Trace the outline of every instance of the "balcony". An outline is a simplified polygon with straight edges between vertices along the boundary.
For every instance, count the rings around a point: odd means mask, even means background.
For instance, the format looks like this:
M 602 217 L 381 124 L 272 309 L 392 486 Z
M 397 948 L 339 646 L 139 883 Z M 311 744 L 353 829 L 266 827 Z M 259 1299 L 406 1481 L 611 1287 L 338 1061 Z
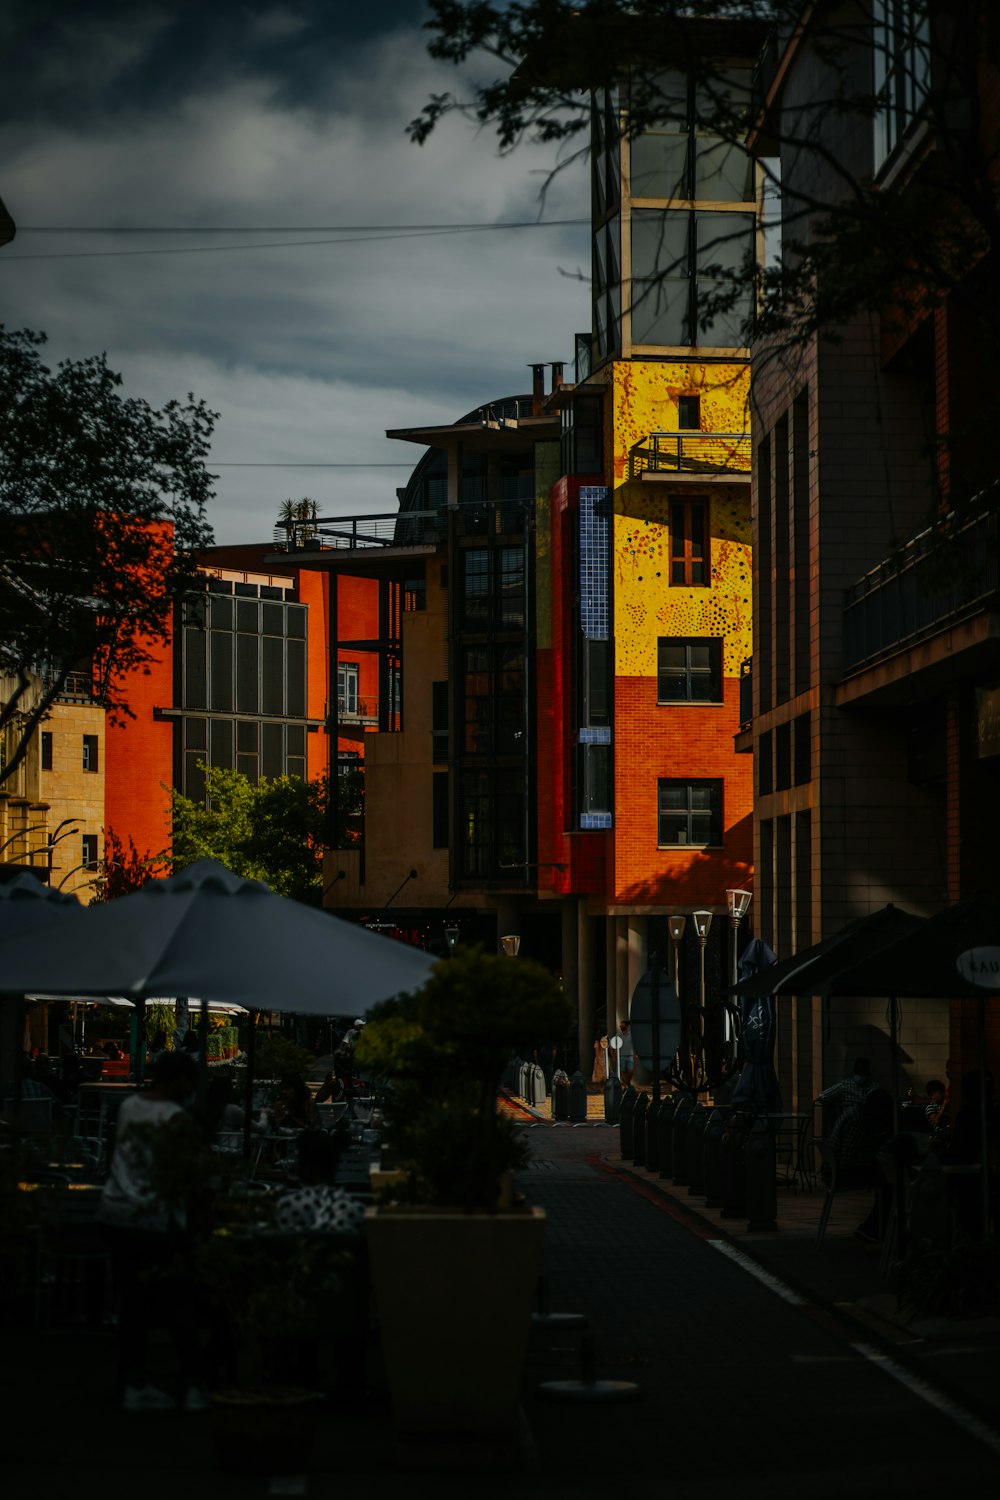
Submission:
M 652 433 L 630 452 L 630 478 L 651 481 L 659 479 L 697 479 L 703 481 L 749 482 L 751 466 L 751 439 L 749 433 L 732 433 L 676 431 Z
M 1000 520 L 996 509 L 991 509 L 959 525 L 954 514 L 916 536 L 891 558 L 885 560 L 847 589 L 844 611 L 844 653 L 845 675 L 861 670 L 1000 601 L 1000 555 L 998 551 Z
M 753 716 L 753 657 L 742 660 L 740 670 L 739 693 L 740 734 L 752 730 Z
M 527 476 L 510 476 L 502 478 L 500 499 L 494 501 L 483 498 L 466 498 L 456 507 L 294 521 L 281 524 L 274 529 L 275 547 L 291 554 L 341 550 L 366 550 L 416 548 L 434 548 L 447 540 L 449 516 L 455 516 L 459 535 L 522 534 L 533 510 L 534 478 Z
M 377 726 L 379 714 L 379 700 L 375 698 L 362 699 L 354 697 L 338 697 L 338 722 L 343 725 Z

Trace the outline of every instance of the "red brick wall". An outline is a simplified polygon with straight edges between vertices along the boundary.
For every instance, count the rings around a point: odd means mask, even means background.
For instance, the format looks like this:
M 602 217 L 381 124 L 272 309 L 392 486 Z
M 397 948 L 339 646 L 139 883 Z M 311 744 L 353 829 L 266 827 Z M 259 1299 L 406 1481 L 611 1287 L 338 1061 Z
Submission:
M 170 850 L 170 789 L 173 779 L 173 721 L 153 718 L 155 708 L 169 708 L 173 703 L 173 645 L 152 647 L 155 658 L 144 671 L 131 673 L 125 681 L 125 698 L 135 716 L 117 725 L 107 722 L 105 738 L 105 830 L 112 829 L 126 847 L 130 836 L 141 856 Z
M 622 904 L 662 904 L 667 906 L 716 905 L 724 901 L 727 887 L 745 885 L 752 867 L 752 764 L 750 756 L 736 756 L 732 740 L 739 727 L 739 680 L 724 679 L 724 704 L 711 707 L 658 705 L 656 678 L 618 677 L 615 683 L 615 811 L 613 901 Z M 662 776 L 682 779 L 723 778 L 724 847 L 684 850 L 658 848 L 657 782 Z

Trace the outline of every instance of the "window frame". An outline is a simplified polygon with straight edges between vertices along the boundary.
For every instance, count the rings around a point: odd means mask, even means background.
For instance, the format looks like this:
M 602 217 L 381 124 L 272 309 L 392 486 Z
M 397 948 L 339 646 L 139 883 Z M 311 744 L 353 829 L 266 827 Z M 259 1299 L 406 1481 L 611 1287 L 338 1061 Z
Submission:
M 657 641 L 657 704 L 663 706 L 691 705 L 695 706 L 720 705 L 724 702 L 723 667 L 723 638 L 711 636 L 693 637 L 676 637 L 660 636 Z M 665 690 L 665 678 L 676 673 L 670 673 L 661 660 L 666 647 L 683 648 L 685 653 L 684 677 L 687 690 L 684 697 L 669 696 Z M 707 670 L 691 665 L 691 648 L 709 646 L 712 659 Z M 706 697 L 694 697 L 691 690 L 695 683 L 704 678 L 708 679 L 710 695 Z
M 701 849 L 722 847 L 724 840 L 724 778 L 690 778 L 662 777 L 657 779 L 657 846 L 661 849 Z M 686 805 L 685 812 L 687 838 L 681 841 L 664 838 L 664 817 L 679 815 L 679 809 L 663 807 L 664 790 L 668 787 L 681 787 L 685 789 Z M 706 812 L 693 806 L 695 791 L 708 788 L 715 801 Z M 695 819 L 705 818 L 709 820 L 708 837 L 703 840 L 691 837 L 695 830 Z
M 712 586 L 710 503 L 709 496 L 698 496 L 671 498 L 669 504 L 669 586 L 699 588 Z M 701 507 L 701 558 L 695 556 L 695 543 L 700 539 L 695 537 L 694 509 L 697 505 Z M 692 575 L 700 565 L 704 576 L 699 580 Z M 678 540 L 683 543 L 681 550 L 676 550 Z M 679 513 L 683 518 L 679 526 L 677 520 Z M 679 567 L 682 577 L 674 576 Z
M 83 734 L 82 739 L 82 769 L 85 774 L 96 774 L 99 770 L 99 736 L 95 734 Z

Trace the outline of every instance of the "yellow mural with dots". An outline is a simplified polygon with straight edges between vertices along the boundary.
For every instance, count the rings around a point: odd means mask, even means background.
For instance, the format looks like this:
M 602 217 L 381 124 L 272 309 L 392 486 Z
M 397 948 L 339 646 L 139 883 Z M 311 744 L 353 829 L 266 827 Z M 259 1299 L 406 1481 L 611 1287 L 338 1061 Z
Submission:
M 722 636 L 724 672 L 727 677 L 739 677 L 741 663 L 752 651 L 751 607 L 750 483 L 643 481 L 638 473 L 644 446 L 653 432 L 676 433 L 679 429 L 678 401 L 682 396 L 700 396 L 700 437 L 685 432 L 684 440 L 695 437 L 700 456 L 750 475 L 751 445 L 721 436 L 716 445 L 709 434 L 731 435 L 749 432 L 747 365 L 714 365 L 697 362 L 633 361 L 615 363 L 605 369 L 611 397 L 605 404 L 605 441 L 613 487 L 612 569 L 614 602 L 615 675 L 655 677 L 658 637 Z M 703 499 L 709 504 L 710 585 L 697 588 L 669 584 L 669 503 L 674 498 Z

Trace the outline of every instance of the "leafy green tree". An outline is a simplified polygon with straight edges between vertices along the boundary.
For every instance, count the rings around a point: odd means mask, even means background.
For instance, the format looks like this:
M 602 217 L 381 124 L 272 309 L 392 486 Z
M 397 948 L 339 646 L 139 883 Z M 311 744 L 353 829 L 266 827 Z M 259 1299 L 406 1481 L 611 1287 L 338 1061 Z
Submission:
M 195 551 L 213 540 L 204 512 L 213 491 L 205 463 L 216 416 L 199 400 L 171 401 L 161 410 L 120 392 L 121 377 L 108 367 L 105 355 L 62 361 L 54 371 L 41 362 L 44 333 L 0 327 L 0 729 L 8 743 L 0 784 L 18 768 L 34 733 L 73 672 L 85 674 L 112 717 L 129 716 L 128 681 L 154 661 L 169 640 L 174 602 L 188 592 L 196 576 Z
M 198 803 L 173 790 L 173 868 L 177 872 L 200 857 L 213 857 L 240 876 L 266 881 L 273 891 L 313 905 L 322 904 L 322 856 L 328 825 L 329 782 L 326 776 L 310 783 L 291 776 L 253 781 L 235 770 L 206 766 L 206 803 Z

